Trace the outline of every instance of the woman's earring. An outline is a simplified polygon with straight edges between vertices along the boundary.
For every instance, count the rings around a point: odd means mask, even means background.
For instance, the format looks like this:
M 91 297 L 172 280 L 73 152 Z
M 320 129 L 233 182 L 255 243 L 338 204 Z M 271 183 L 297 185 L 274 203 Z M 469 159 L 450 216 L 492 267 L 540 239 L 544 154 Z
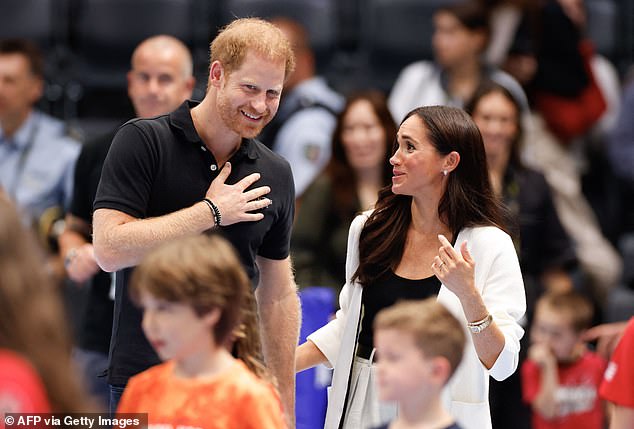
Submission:
M 447 170 L 442 170 L 442 172 L 443 176 L 447 176 L 448 172 Z

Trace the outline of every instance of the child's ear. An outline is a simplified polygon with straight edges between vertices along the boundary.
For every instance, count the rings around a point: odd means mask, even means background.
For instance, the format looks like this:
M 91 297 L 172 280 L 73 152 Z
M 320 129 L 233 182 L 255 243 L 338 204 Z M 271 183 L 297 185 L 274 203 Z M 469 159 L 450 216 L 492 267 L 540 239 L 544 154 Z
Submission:
M 215 307 L 208 312 L 202 315 L 201 317 L 209 327 L 215 326 L 218 322 L 221 316 L 221 310 L 217 307 Z
M 448 359 L 441 356 L 437 356 L 430 359 L 431 366 L 431 377 L 437 386 L 442 387 L 448 380 L 451 374 L 451 365 Z

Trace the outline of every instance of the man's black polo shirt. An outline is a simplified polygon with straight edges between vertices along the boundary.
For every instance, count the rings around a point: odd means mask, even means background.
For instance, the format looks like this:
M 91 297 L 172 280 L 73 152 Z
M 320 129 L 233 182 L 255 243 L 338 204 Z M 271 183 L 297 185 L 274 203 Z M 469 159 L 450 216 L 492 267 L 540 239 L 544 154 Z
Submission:
M 210 184 L 220 171 L 216 161 L 197 134 L 189 110 L 197 104 L 187 100 L 175 112 L 152 119 L 135 119 L 123 125 L 116 134 L 106 160 L 93 209 L 107 208 L 120 211 L 137 218 L 157 217 L 188 207 L 202 200 Z M 257 141 L 244 139 L 238 151 L 231 157 L 232 171 L 226 183 L 233 184 L 252 173 L 257 172 L 262 176 L 251 188 L 268 185 L 272 190 L 267 196 L 273 203 L 263 211 L 265 219 L 255 222 L 244 222 L 220 228 L 222 235 L 234 245 L 253 284 L 257 285 L 259 274 L 255 261 L 256 255 L 279 260 L 288 256 L 295 201 L 292 173 L 288 162 Z M 117 271 L 113 331 L 110 347 L 109 384 L 124 385 L 130 377 L 159 362 L 158 357 L 145 338 L 141 328 L 142 312 L 130 302 L 127 286 L 132 269 Z

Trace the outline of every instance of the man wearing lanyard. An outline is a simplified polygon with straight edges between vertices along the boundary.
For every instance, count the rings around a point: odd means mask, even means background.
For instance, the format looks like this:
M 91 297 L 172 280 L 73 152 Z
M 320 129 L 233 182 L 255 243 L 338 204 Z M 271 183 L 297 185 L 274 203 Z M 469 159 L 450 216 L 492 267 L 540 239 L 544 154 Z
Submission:
M 24 216 L 25 223 L 32 224 L 38 231 L 45 244 L 56 246 L 54 223 L 61 218 L 70 201 L 71 195 L 74 164 L 80 149 L 79 143 L 65 135 L 65 130 L 62 122 L 34 109 L 35 105 L 42 95 L 44 86 L 43 75 L 43 59 L 38 48 L 26 40 L 14 39 L 0 40 L 0 187 L 16 204 Z M 57 272 L 58 267 L 63 274 L 61 263 L 55 263 L 48 267 Z M 58 257 L 48 262 L 58 261 Z

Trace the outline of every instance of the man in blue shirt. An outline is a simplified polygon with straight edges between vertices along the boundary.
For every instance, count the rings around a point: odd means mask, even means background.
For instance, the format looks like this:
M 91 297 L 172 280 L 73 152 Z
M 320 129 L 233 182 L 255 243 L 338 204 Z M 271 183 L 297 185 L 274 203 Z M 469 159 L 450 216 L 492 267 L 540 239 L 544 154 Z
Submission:
M 43 59 L 37 47 L 24 39 L 0 40 L 0 187 L 16 204 L 23 214 L 25 223 L 35 226 L 46 243 L 55 245 L 54 228 L 55 221 L 61 219 L 71 197 L 74 164 L 80 149 L 79 143 L 67 136 L 62 122 L 34 109 L 43 92 Z

